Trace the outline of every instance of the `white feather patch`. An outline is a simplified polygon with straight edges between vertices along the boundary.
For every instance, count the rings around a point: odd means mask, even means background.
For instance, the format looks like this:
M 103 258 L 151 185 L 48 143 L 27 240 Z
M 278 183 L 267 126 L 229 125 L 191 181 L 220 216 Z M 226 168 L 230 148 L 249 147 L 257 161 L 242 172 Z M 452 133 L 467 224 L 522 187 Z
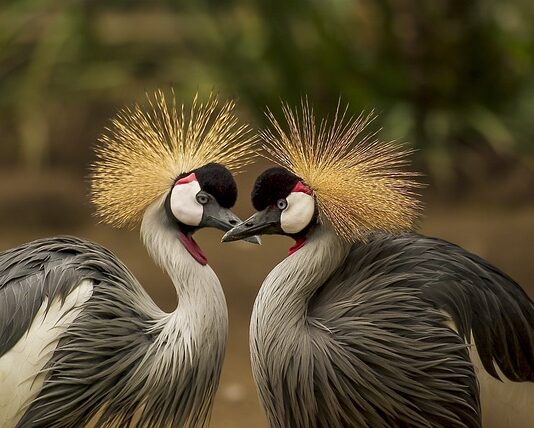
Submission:
M 288 204 L 286 209 L 281 213 L 281 228 L 286 233 L 297 233 L 303 230 L 310 222 L 313 216 L 315 208 L 315 202 L 312 196 L 302 192 L 292 192 L 286 199 Z
M 196 196 L 201 189 L 197 180 L 182 184 L 177 184 L 172 191 L 170 203 L 171 210 L 176 219 L 182 223 L 191 226 L 198 226 L 202 220 L 203 212 L 203 206 L 196 200 Z
M 52 302 L 47 313 L 48 300 L 45 299 L 33 320 L 28 330 L 11 349 L 0 358 L 0 428 L 14 427 L 23 415 L 26 407 L 29 403 L 38 393 L 44 381 L 44 375 L 38 373 L 51 358 L 56 347 L 60 336 L 76 318 L 80 312 L 82 304 L 88 300 L 92 294 L 93 286 L 92 281 L 82 281 L 67 297 L 63 303 L 59 297 Z

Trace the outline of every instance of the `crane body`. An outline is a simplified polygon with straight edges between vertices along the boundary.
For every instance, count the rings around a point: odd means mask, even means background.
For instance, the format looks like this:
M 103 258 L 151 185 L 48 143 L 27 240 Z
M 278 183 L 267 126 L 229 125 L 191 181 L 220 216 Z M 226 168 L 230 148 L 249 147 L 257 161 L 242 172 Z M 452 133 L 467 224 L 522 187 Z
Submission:
M 168 267 L 180 297 L 178 307 L 170 315 L 160 310 L 125 266 L 111 253 L 98 245 L 75 238 L 60 238 L 34 242 L 2 254 L 0 266 L 3 290 L 13 295 L 12 311 L 2 313 L 13 320 L 8 326 L 10 338 L 2 343 L 16 342 L 0 359 L 0 372 L 8 374 L 2 383 L 1 404 L 1 426 L 82 426 L 99 410 L 103 410 L 102 418 L 120 415 L 119 422 L 125 423 L 141 408 L 146 413 L 140 422 L 156 424 L 173 419 L 176 426 L 193 425 L 206 418 L 217 384 L 225 348 L 227 329 L 227 317 L 225 300 L 217 278 L 209 266 L 200 267 L 183 249 L 175 236 L 168 236 L 176 261 Z M 28 329 L 17 317 L 23 317 L 33 320 Z M 190 276 L 194 281 L 184 283 L 182 274 Z
M 402 421 L 413 426 L 479 426 L 480 410 L 485 426 L 519 427 L 530 419 L 534 397 L 532 341 L 525 332 L 533 331 L 532 303 L 519 286 L 504 274 L 463 249 L 441 240 L 410 234 L 395 237 L 377 234 L 363 243 L 350 246 L 319 226 L 309 233 L 306 244 L 279 264 L 267 277 L 255 302 L 251 326 L 251 352 L 254 376 L 272 426 L 394 426 Z M 489 367 L 496 366 L 501 380 L 494 378 L 481 363 L 480 352 Z M 476 344 L 489 339 L 494 343 L 494 348 L 478 350 Z M 525 324 L 499 330 L 494 325 L 512 325 L 518 321 Z M 454 301 L 464 301 L 466 308 L 453 305 Z M 455 263 L 466 266 L 462 272 Z M 503 372 L 514 378 L 513 382 Z
M 163 93 L 157 93 L 147 112 L 138 106 L 120 112 L 97 149 L 97 162 L 93 165 L 92 198 L 103 221 L 119 227 L 140 223 L 141 237 L 152 259 L 168 274 L 176 290 L 177 307 L 168 314 L 157 306 L 126 266 L 112 253 L 99 245 L 79 238 L 65 237 L 42 239 L 0 253 L 0 427 L 78 428 L 92 423 L 100 427 L 193 427 L 207 426 L 218 384 L 227 340 L 228 318 L 224 294 L 219 281 L 192 235 L 201 228 L 211 227 L 226 231 L 240 221 L 230 210 L 237 198 L 237 187 L 229 168 L 238 168 L 245 163 L 253 140 L 248 136 L 248 129 L 237 124 L 232 101 L 221 106 L 212 97 L 205 106 L 194 101 L 189 113 L 177 107 L 175 99 L 169 106 Z
M 287 257 L 268 274 L 256 298 L 251 323 L 250 344 L 253 373 L 263 406 L 272 428 L 367 427 L 522 427 L 531 422 L 534 405 L 534 303 L 513 279 L 486 261 L 451 243 L 414 233 L 414 223 L 419 210 L 412 174 L 403 170 L 409 151 L 374 139 L 375 133 L 364 133 L 371 116 L 345 119 L 345 111 L 338 110 L 331 121 L 317 121 L 306 100 L 298 113 L 283 105 L 287 128 L 268 113 L 272 128 L 261 132 L 268 157 L 281 166 L 268 169 L 257 178 L 251 197 L 256 213 L 224 235 L 223 242 L 241 239 L 257 234 L 286 235 L 296 240 Z

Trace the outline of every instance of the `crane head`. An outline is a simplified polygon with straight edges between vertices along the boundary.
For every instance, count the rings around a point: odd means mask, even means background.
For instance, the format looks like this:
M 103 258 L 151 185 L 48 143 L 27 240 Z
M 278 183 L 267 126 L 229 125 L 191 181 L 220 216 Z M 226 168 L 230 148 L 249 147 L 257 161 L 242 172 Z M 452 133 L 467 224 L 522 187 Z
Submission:
M 171 97 L 158 90 L 152 96 L 147 95 L 147 104 L 128 107 L 120 111 L 101 137 L 96 148 L 96 159 L 91 168 L 91 197 L 101 221 L 117 227 L 133 227 L 140 222 L 143 233 L 158 226 L 169 227 L 171 232 L 177 231 L 181 243 L 199 263 L 206 264 L 206 259 L 192 237 L 195 231 L 204 227 L 213 227 L 226 231 L 240 221 L 230 210 L 237 198 L 237 187 L 230 171 L 235 172 L 252 160 L 255 140 L 250 128 L 239 123 L 233 101 L 221 102 L 212 94 L 204 103 L 196 95 L 189 107 L 178 102 L 173 92 Z M 250 237 L 251 242 L 258 243 L 258 238 Z
M 164 206 L 168 217 L 178 230 L 179 239 L 192 256 L 198 261 L 205 264 L 206 260 L 200 249 L 192 237 L 193 233 L 202 228 L 212 227 L 226 232 L 242 221 L 229 209 L 235 205 L 237 198 L 237 186 L 233 177 L 228 169 L 218 163 L 210 163 L 187 173 L 180 174 L 175 181 L 166 198 Z M 253 243 L 260 244 L 259 237 L 251 236 L 245 239 Z
M 171 187 L 175 193 L 194 193 L 193 203 L 198 202 L 199 206 L 183 206 L 184 224 L 191 223 L 199 227 L 199 216 L 209 209 L 201 208 L 204 198 L 201 194 L 195 199 L 200 187 L 205 186 L 203 190 L 211 195 L 206 201 L 214 200 L 223 208 L 227 208 L 235 203 L 236 187 L 229 171 L 235 172 L 252 161 L 255 139 L 249 126 L 239 124 L 233 101 L 222 102 L 215 96 L 211 96 L 203 103 L 196 95 L 190 106 L 179 104 L 174 94 L 170 97 L 158 90 L 153 96 L 147 95 L 147 105 L 137 105 L 126 108 L 119 112 L 101 137 L 95 149 L 96 159 L 91 168 L 91 197 L 101 221 L 117 227 L 133 227 L 139 223 L 150 206 L 167 195 Z
M 258 177 L 252 192 L 252 201 L 257 213 L 235 227 L 224 235 L 223 241 L 227 242 L 246 238 L 258 234 L 277 234 L 290 236 L 298 242 L 303 242 L 307 232 L 318 222 L 318 209 L 316 201 L 311 190 L 299 177 L 282 167 L 275 167 L 267 170 Z
M 305 98 L 299 108 L 291 108 L 285 103 L 282 107 L 284 119 L 280 121 L 269 110 L 266 115 L 271 125 L 259 134 L 263 141 L 263 152 L 267 158 L 282 167 L 266 171 L 257 181 L 253 201 L 262 211 L 269 210 L 270 227 L 262 229 L 262 233 L 284 233 L 301 239 L 303 233 L 318 220 L 330 224 L 337 235 L 348 242 L 357 241 L 376 231 L 391 233 L 400 233 L 413 229 L 420 211 L 417 189 L 421 186 L 415 179 L 418 174 L 405 170 L 411 150 L 399 143 L 379 141 L 377 133 L 366 129 L 375 117 L 373 113 L 348 116 L 348 107 L 343 108 L 339 105 L 334 115 L 317 120 L 312 107 Z M 273 225 L 275 212 L 279 219 L 278 229 Z M 234 230 L 225 237 L 236 236 L 238 231 Z M 283 209 L 274 207 L 279 201 L 280 205 Z
M 292 109 L 287 103 L 282 106 L 284 120 L 280 121 L 269 110 L 266 114 L 271 126 L 260 132 L 266 157 L 280 166 L 266 171 L 257 179 L 252 198 L 258 213 L 234 228 L 224 236 L 223 241 L 241 239 L 255 233 L 282 234 L 292 236 L 297 240 L 297 250 L 317 222 L 328 223 L 339 237 L 348 242 L 357 241 L 376 231 L 399 233 L 412 229 L 418 217 L 420 206 L 416 191 L 420 186 L 416 180 L 417 174 L 405 170 L 411 150 L 393 142 L 385 142 L 378 140 L 376 132 L 366 130 L 374 118 L 373 113 L 348 116 L 348 108 L 338 107 L 333 117 L 317 120 L 308 100 L 304 99 L 299 108 Z

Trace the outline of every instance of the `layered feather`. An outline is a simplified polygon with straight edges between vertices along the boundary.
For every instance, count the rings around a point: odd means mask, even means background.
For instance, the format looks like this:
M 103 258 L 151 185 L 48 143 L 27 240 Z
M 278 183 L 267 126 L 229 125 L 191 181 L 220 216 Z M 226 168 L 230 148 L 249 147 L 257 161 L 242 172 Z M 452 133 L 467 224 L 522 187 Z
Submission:
M 148 105 L 146 109 L 138 105 L 121 110 L 101 137 L 95 150 L 97 159 L 92 167 L 92 201 L 101 220 L 117 227 L 132 226 L 138 223 L 147 207 L 168 190 L 179 175 L 193 170 L 211 162 L 218 163 L 233 171 L 237 171 L 252 160 L 252 149 L 255 139 L 248 126 L 240 124 L 236 115 L 234 101 L 220 102 L 216 96 L 211 95 L 205 103 L 199 101 L 198 96 L 194 98 L 190 108 L 186 108 L 185 104 L 178 105 L 174 92 L 170 98 L 160 90 L 151 96 L 147 95 Z
M 313 191 L 323 217 L 330 221 L 339 235 L 350 241 L 360 238 L 371 231 L 399 232 L 412 229 L 420 208 L 416 192 L 419 185 L 414 179 L 417 174 L 402 170 L 408 163 L 407 158 L 412 152 L 398 143 L 379 141 L 376 132 L 367 132 L 368 125 L 376 117 L 371 113 L 351 117 L 347 115 L 347 107 L 341 110 L 339 105 L 332 120 L 324 119 L 317 123 L 314 113 L 307 100 L 303 100 L 300 109 L 291 109 L 287 104 L 283 105 L 285 124 L 281 124 L 270 111 L 266 112 L 272 128 L 260 132 L 268 158 L 300 177 Z
M 53 329 L 59 338 L 59 343 L 53 352 L 43 353 L 38 357 L 48 361 L 42 369 L 35 369 L 45 376 L 41 381 L 18 372 L 30 364 L 27 352 L 19 354 L 25 364 L 11 367 L 10 376 L 22 379 L 22 386 L 30 384 L 37 394 L 20 409 L 18 427 L 38 427 L 57 428 L 90 426 L 109 427 L 207 427 L 220 375 L 226 339 L 226 321 L 211 322 L 210 318 L 218 314 L 220 306 L 212 297 L 200 296 L 198 304 L 189 303 L 187 295 L 182 294 L 178 299 L 184 306 L 174 313 L 165 313 L 159 309 L 125 265 L 106 249 L 94 243 L 73 237 L 58 237 L 34 241 L 0 254 L 0 360 L 19 341 L 24 342 L 33 321 L 38 323 L 37 337 L 46 338 L 38 311 L 54 317 L 59 301 L 64 310 L 69 298 L 81 284 L 93 284 L 92 294 L 74 320 L 68 321 L 72 311 L 64 313 Z M 190 309 L 190 315 L 221 329 L 224 334 L 209 330 L 203 323 L 197 327 L 206 330 L 205 335 L 196 335 L 191 343 L 192 323 L 184 323 Z M 204 269 L 196 278 L 197 289 L 210 293 L 209 279 L 214 276 L 214 271 Z M 20 397 L 20 391 L 9 391 L 0 380 L 0 406 Z M 193 284 L 184 282 L 183 287 L 191 291 Z M 204 307 L 209 305 L 212 312 L 206 315 Z M 185 259 L 180 252 L 176 260 Z M 0 368 L 0 379 L 5 375 Z M 221 288 L 217 282 L 213 287 Z

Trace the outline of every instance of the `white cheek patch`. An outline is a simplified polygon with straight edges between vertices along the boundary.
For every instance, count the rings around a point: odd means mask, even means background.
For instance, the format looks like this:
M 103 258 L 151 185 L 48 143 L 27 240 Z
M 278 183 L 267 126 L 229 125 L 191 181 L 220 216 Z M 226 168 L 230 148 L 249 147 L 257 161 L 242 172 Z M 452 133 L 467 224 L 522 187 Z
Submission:
M 315 206 L 314 198 L 312 196 L 302 192 L 293 192 L 286 198 L 288 205 L 281 215 L 281 228 L 286 233 L 297 233 L 303 230 L 310 222 L 314 214 Z
M 170 200 L 170 207 L 173 214 L 177 220 L 184 224 L 191 226 L 198 226 L 202 220 L 203 212 L 203 206 L 197 202 L 196 197 L 197 194 L 201 189 L 199 184 L 196 180 L 182 184 L 178 184 L 173 188 Z

